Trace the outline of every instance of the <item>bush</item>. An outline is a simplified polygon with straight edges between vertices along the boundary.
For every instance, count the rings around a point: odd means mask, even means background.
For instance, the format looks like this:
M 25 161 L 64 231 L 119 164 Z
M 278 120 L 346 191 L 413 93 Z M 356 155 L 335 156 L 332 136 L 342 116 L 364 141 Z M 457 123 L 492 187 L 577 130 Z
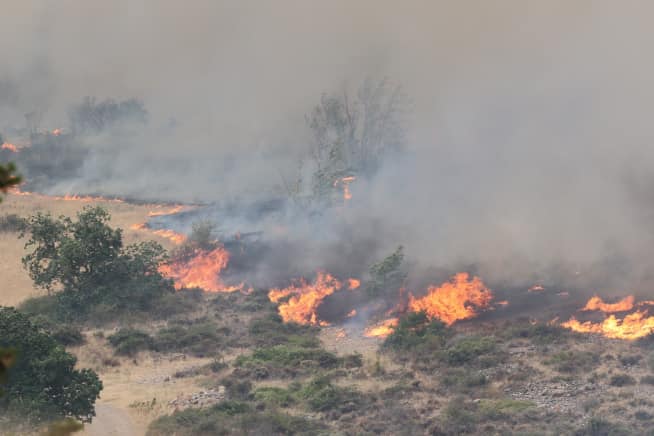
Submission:
M 451 334 L 450 330 L 441 321 L 435 320 L 430 320 L 424 312 L 414 313 L 412 312 L 401 318 L 393 332 L 384 340 L 383 347 L 388 348 L 397 352 L 404 351 L 409 351 L 415 355 L 427 353 L 432 353 L 443 347 Z
M 141 351 L 149 350 L 153 349 L 153 340 L 151 336 L 144 332 L 136 329 L 126 328 L 120 330 L 116 333 L 107 337 L 110 344 L 114 347 L 116 354 L 132 356 Z
M 440 383 L 444 386 L 449 387 L 456 388 L 460 390 L 465 390 L 470 388 L 474 388 L 486 385 L 488 383 L 488 379 L 485 375 L 478 372 L 460 368 L 453 368 L 445 371 L 440 379 Z
M 54 305 L 57 317 L 62 320 L 83 319 L 94 313 L 107 317 L 132 311 L 141 312 L 151 309 L 153 303 L 165 294 L 174 292 L 172 282 L 164 278 L 157 268 L 166 258 L 165 250 L 158 243 L 146 242 L 124 246 L 121 229 L 112 229 L 108 224 L 111 215 L 102 207 L 87 207 L 78 213 L 76 222 L 66 217 L 55 218 L 40 213 L 30 218 L 21 236 L 30 235 L 25 247 L 32 250 L 21 260 L 36 286 L 55 292 Z M 96 311 L 101 304 L 102 310 Z
M 60 343 L 65 346 L 76 346 L 81 345 L 85 343 L 85 338 L 81 331 L 76 327 L 63 325 L 65 326 L 60 326 L 52 330 L 51 333 L 52 337 Z
M 539 323 L 532 324 L 531 322 L 525 322 L 517 325 L 513 325 L 508 328 L 505 336 L 509 338 L 523 338 L 528 339 L 533 343 L 539 345 L 546 345 L 565 342 L 570 336 L 570 330 L 567 329 L 558 325 Z
M 499 400 L 481 400 L 478 404 L 480 414 L 484 419 L 495 420 L 508 420 L 525 411 L 535 407 L 534 403 L 527 401 L 523 401 L 508 399 L 501 399 Z
M 203 322 L 185 327 L 180 325 L 170 326 L 160 330 L 157 333 L 153 341 L 153 348 L 161 352 L 187 352 L 199 357 L 203 357 L 217 354 L 224 343 L 224 336 L 229 333 L 227 328 L 220 330 L 215 324 L 208 322 Z
M 271 347 L 258 348 L 249 356 L 239 356 L 235 362 L 235 366 L 245 366 L 268 365 L 275 367 L 298 367 L 301 365 L 306 365 L 306 362 L 314 362 L 320 367 L 326 369 L 334 368 L 342 362 L 337 356 L 332 353 L 320 348 L 306 348 L 288 345 L 278 345 Z
M 12 308 L 0 308 L 0 350 L 4 349 L 3 369 L 10 353 L 14 355 L 15 364 L 9 370 L 7 382 L 3 387 L 0 397 L 0 416 L 18 416 L 22 421 L 33 422 L 71 417 L 88 422 L 95 414 L 94 404 L 102 388 L 102 383 L 93 371 L 87 369 L 75 370 L 76 358 L 70 354 L 52 337 L 33 324 L 29 318 Z
M 15 214 L 7 214 L 0 217 L 0 232 L 21 232 L 24 228 L 26 224 L 26 220 L 23 218 Z
M 612 386 L 620 387 L 634 385 L 637 381 L 632 377 L 626 374 L 619 374 L 611 377 L 609 384 Z
M 323 412 L 338 408 L 346 408 L 353 409 L 361 402 L 362 398 L 361 394 L 353 389 L 337 387 L 330 382 L 329 378 L 322 376 L 315 378 L 299 391 L 298 396 L 308 405 L 310 410 L 317 412 Z
M 446 348 L 443 353 L 443 360 L 450 365 L 466 365 L 478 360 L 487 355 L 495 352 L 497 348 L 495 340 L 493 338 L 478 336 L 469 336 L 461 339 Z
M 640 383 L 642 384 L 645 384 L 654 385 L 654 375 L 646 375 L 648 376 L 644 376 L 640 379 Z
M 282 435 L 305 434 L 318 434 L 325 429 L 322 425 L 287 414 L 275 412 L 258 412 L 251 409 L 247 404 L 235 402 L 225 402 L 206 409 L 197 409 L 191 408 L 158 418 L 149 425 L 147 436 L 160 436 L 174 434 L 179 436 L 230 435 Z
M 314 327 L 301 325 L 294 323 L 284 323 L 282 319 L 277 312 L 273 312 L 262 318 L 256 318 L 252 320 L 249 326 L 249 332 L 256 346 L 271 346 L 285 344 L 291 344 L 302 347 L 309 348 L 316 348 L 320 347 L 320 342 L 317 337 L 317 331 Z
M 593 369 L 599 362 L 599 356 L 594 353 L 590 352 L 565 351 L 552 355 L 545 363 L 554 367 L 557 371 L 565 373 L 570 373 L 587 372 Z
M 292 405 L 296 402 L 295 397 L 291 391 L 277 387 L 264 387 L 256 390 L 254 395 L 256 400 L 264 403 L 270 406 L 279 407 L 288 407 Z
M 574 433 L 575 436 L 626 436 L 634 434 L 621 425 L 597 418 L 591 418 L 589 422 L 581 429 Z

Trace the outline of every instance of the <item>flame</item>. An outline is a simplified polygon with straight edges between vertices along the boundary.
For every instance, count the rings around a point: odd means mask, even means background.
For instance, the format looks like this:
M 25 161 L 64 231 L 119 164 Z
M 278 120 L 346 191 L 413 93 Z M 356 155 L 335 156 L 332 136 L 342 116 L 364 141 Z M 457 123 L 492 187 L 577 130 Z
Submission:
M 360 287 L 360 280 L 353 278 L 349 278 L 348 281 L 348 286 L 350 290 L 354 290 Z
M 386 337 L 392 333 L 399 322 L 398 318 L 391 318 L 380 322 L 372 326 L 365 329 L 364 334 L 365 337 L 379 337 L 383 338 Z
M 62 129 L 58 128 L 52 130 L 51 134 L 55 136 L 59 136 L 63 133 Z
M 601 311 L 606 313 L 610 313 L 628 311 L 634 308 L 635 297 L 632 295 L 628 296 L 619 301 L 615 303 L 605 303 L 599 296 L 595 295 L 586 303 L 585 307 L 580 310 L 583 311 Z
M 628 311 L 632 310 L 635 306 L 641 307 L 654 304 L 654 301 L 645 301 L 635 304 L 635 297 L 631 295 L 624 298 L 615 303 L 606 303 L 597 295 L 592 297 L 580 311 L 599 311 L 610 315 L 601 322 L 593 322 L 589 321 L 583 322 L 577 320 L 574 316 L 560 325 L 580 333 L 593 333 L 600 334 L 609 338 L 631 340 L 642 338 L 654 332 L 654 316 L 649 316 L 648 309 L 639 309 L 619 319 L 614 313 Z
M 347 334 L 345 330 L 344 329 L 340 329 L 336 331 L 336 338 L 339 339 L 343 339 L 347 337 Z
M 544 290 L 545 289 L 543 286 L 539 285 L 534 285 L 528 289 L 528 292 L 539 292 Z
M 9 143 L 3 143 L 0 147 L 0 149 L 3 149 L 8 150 L 14 153 L 16 153 L 18 152 L 18 148 L 16 145 Z
M 612 314 L 600 323 L 582 322 L 573 317 L 568 321 L 560 325 L 574 331 L 584 333 L 597 333 L 609 338 L 632 340 L 644 337 L 654 332 L 654 317 L 648 316 L 646 311 L 638 311 L 627 315 L 621 319 Z
M 302 278 L 294 280 L 289 287 L 282 289 L 271 289 L 268 294 L 269 300 L 277 304 L 282 299 L 290 296 L 289 300 L 278 305 L 278 310 L 280 315 L 285 322 L 295 322 L 299 324 L 309 325 L 330 325 L 327 322 L 318 320 L 316 311 L 322 302 L 324 298 L 342 288 L 342 283 L 328 273 L 319 271 L 313 284 L 309 284 L 306 280 Z
M 357 313 L 356 309 L 351 310 L 347 315 L 347 318 L 351 318 L 357 315 Z
M 227 267 L 229 260 L 229 252 L 221 246 L 216 249 L 209 251 L 199 249 L 194 252 L 194 256 L 186 261 L 175 262 L 160 266 L 159 271 L 164 275 L 174 280 L 176 289 L 197 287 L 210 292 L 232 292 L 243 289 L 243 283 L 237 286 L 226 286 L 220 278 L 221 271 Z
M 493 297 L 492 293 L 477 276 L 470 279 L 468 273 L 463 272 L 455 274 L 450 281 L 443 284 L 439 287 L 429 286 L 428 294 L 420 298 L 416 298 L 412 295 L 409 296 L 409 309 L 416 312 L 423 311 L 431 318 L 438 318 L 449 326 L 459 320 L 471 318 L 477 315 L 477 309 L 484 309 L 488 307 Z
M 345 201 L 352 199 L 352 195 L 350 190 L 349 188 L 349 184 L 355 180 L 356 180 L 356 176 L 346 176 L 348 177 L 343 177 L 338 179 L 334 181 L 333 186 L 336 187 L 340 185 L 342 186 L 343 192 L 343 197 Z
M 148 212 L 148 216 L 151 217 L 170 215 L 176 214 L 186 209 L 186 207 L 182 205 L 177 205 L 167 210 L 152 210 Z M 160 204 L 157 208 L 161 208 Z

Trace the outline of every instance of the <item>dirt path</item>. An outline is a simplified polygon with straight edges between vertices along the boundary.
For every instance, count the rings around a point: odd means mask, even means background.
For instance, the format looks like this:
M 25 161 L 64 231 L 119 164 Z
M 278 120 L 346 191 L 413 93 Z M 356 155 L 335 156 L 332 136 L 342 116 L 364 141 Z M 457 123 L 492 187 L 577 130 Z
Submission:
M 81 434 L 83 436 L 140 436 L 144 434 L 136 428 L 127 412 L 113 405 L 98 403 L 96 406 L 96 416 L 91 424 L 86 424 L 84 430 Z

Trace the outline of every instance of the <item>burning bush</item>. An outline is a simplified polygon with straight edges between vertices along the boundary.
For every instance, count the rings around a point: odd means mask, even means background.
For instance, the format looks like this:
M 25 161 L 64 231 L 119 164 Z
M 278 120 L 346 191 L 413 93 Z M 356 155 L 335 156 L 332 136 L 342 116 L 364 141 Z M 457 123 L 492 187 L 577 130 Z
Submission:
M 439 350 L 444 346 L 451 333 L 444 323 L 438 320 L 430 320 L 424 312 L 413 313 L 412 312 L 401 318 L 391 334 L 384 340 L 383 347 L 391 349 L 397 352 L 405 352 L 409 351 L 413 354 L 418 355 L 426 352 L 429 353 Z

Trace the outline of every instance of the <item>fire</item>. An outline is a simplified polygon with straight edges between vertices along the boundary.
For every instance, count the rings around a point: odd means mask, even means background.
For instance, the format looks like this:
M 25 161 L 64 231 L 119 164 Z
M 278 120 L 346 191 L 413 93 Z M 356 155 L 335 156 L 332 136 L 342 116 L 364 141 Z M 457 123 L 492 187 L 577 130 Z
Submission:
M 353 278 L 349 278 L 348 281 L 348 286 L 351 291 L 360 287 L 360 280 Z
M 357 315 L 357 313 L 356 309 L 351 310 L 347 315 L 347 318 L 351 318 Z
M 302 278 L 294 280 L 289 287 L 282 289 L 271 289 L 268 294 L 269 300 L 277 304 L 283 299 L 290 296 L 288 300 L 279 304 L 278 311 L 284 322 L 295 322 L 299 324 L 322 325 L 329 325 L 329 323 L 319 320 L 316 312 L 325 297 L 334 293 L 342 287 L 341 282 L 328 273 L 318 271 L 316 279 L 312 285 Z
M 3 143 L 0 147 L 0 149 L 3 149 L 8 150 L 14 153 L 16 153 L 18 152 L 18 148 L 16 145 L 9 143 Z
M 158 236 L 168 239 L 174 243 L 178 245 L 182 244 L 186 240 L 186 236 L 168 229 L 160 229 L 158 230 L 153 230 L 152 233 Z
M 356 176 L 346 176 L 348 177 L 343 177 L 336 180 L 334 182 L 333 186 L 337 188 L 340 184 L 341 185 L 343 190 L 343 197 L 345 201 L 352 199 L 352 195 L 350 190 L 349 188 L 349 184 L 355 180 L 356 180 Z
M 63 133 L 62 129 L 58 128 L 52 130 L 51 134 L 55 136 L 59 136 Z
M 459 320 L 468 319 L 477 315 L 477 310 L 488 308 L 493 297 L 492 293 L 478 277 L 469 278 L 468 273 L 457 273 L 450 281 L 443 284 L 439 287 L 429 286 L 428 294 L 420 298 L 416 298 L 412 295 L 409 296 L 409 309 L 416 312 L 423 311 L 431 318 L 438 318 L 446 324 L 451 325 Z
M 545 288 L 543 286 L 539 285 L 534 285 L 528 289 L 528 292 L 537 292 L 544 291 Z
M 164 275 L 174 280 L 176 289 L 197 287 L 210 292 L 232 292 L 243 289 L 243 284 L 236 286 L 226 286 L 220 278 L 220 272 L 227 267 L 229 260 L 229 252 L 221 246 L 211 251 L 200 250 L 196 250 L 193 257 L 185 261 L 174 262 L 170 264 L 160 266 L 159 271 Z
M 618 318 L 613 314 L 600 323 L 582 322 L 573 317 L 568 321 L 560 325 L 574 331 L 584 333 L 597 333 L 609 338 L 632 340 L 638 339 L 646 336 L 654 332 L 654 317 L 648 316 L 646 311 L 638 311 L 627 315 L 621 319 Z
M 186 207 L 182 205 L 177 205 L 167 210 L 152 210 L 148 212 L 148 217 L 152 217 L 177 214 L 177 213 L 181 212 L 186 209 Z M 157 206 L 157 208 L 161 208 L 163 206 Z
M 561 325 L 574 331 L 582 333 L 593 333 L 600 334 L 609 338 L 631 340 L 642 338 L 654 332 L 654 316 L 649 316 L 648 309 L 639 309 L 621 318 L 617 317 L 614 313 L 630 311 L 635 307 L 641 307 L 654 304 L 652 301 L 645 301 L 635 304 L 635 297 L 630 295 L 622 299 L 615 303 L 606 303 L 597 295 L 592 297 L 580 311 L 599 311 L 610 315 L 601 322 L 592 322 L 590 321 L 582 322 L 578 320 L 573 316 L 570 320 L 563 323 Z
M 392 333 L 399 322 L 398 318 L 391 318 L 380 322 L 372 326 L 365 329 L 364 334 L 365 337 L 379 337 L 383 338 L 386 337 Z
M 635 300 L 634 296 L 630 295 L 615 303 L 605 303 L 599 296 L 595 295 L 588 301 L 584 308 L 581 309 L 581 311 L 601 311 L 606 313 L 610 313 L 628 311 L 633 309 Z

